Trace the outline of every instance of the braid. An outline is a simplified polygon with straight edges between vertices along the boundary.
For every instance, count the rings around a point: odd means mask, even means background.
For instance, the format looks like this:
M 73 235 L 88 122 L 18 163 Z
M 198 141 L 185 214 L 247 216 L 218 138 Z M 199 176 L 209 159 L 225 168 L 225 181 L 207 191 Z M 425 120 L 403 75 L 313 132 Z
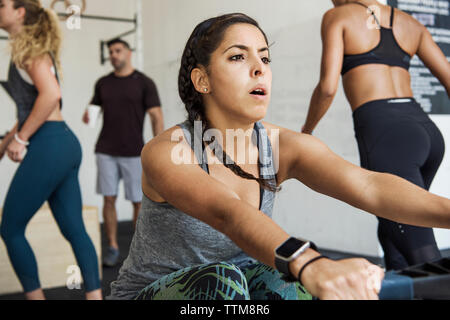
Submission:
M 235 174 L 245 179 L 257 181 L 261 187 L 267 190 L 274 192 L 280 191 L 282 187 L 276 187 L 276 178 L 270 179 L 265 179 L 260 177 L 256 177 L 252 174 L 247 172 L 234 162 L 223 149 L 219 146 L 218 148 L 220 149 L 222 156 L 222 160 L 216 153 L 216 148 L 211 148 L 213 153 L 221 163 Z M 205 142 L 208 146 L 215 141 L 215 137 L 213 135 L 210 141 Z M 206 129 L 210 128 L 207 123 L 206 119 L 203 120 L 206 122 Z M 258 163 L 260 166 L 259 156 L 258 158 Z
M 196 90 L 191 80 L 191 74 L 192 70 L 200 65 L 208 66 L 211 54 L 216 49 L 220 42 L 227 27 L 235 23 L 248 23 L 259 27 L 256 21 L 242 14 L 230 14 L 214 18 L 209 19 L 201 23 L 195 28 L 188 41 L 182 56 L 178 79 L 178 83 L 179 95 L 185 106 L 188 115 L 188 119 L 193 126 L 195 121 L 202 121 L 202 138 L 204 133 L 209 127 L 203 103 L 202 95 Z M 276 178 L 269 179 L 257 178 L 252 174 L 245 171 L 239 166 L 222 150 L 222 159 L 217 157 L 222 164 L 236 175 L 245 179 L 257 181 L 261 187 L 272 192 L 276 192 L 280 190 L 276 185 Z M 214 141 L 213 136 L 210 142 L 206 142 L 206 147 Z M 215 148 L 212 148 L 214 155 L 216 156 Z
M 194 121 L 205 119 L 205 116 L 201 95 L 196 91 L 193 85 L 190 77 L 192 70 L 196 67 L 197 63 L 192 47 L 193 45 L 193 41 L 190 41 L 187 46 L 183 55 L 180 69 L 178 82 L 179 94 L 181 98 L 185 105 L 188 115 L 189 120 L 193 125 Z

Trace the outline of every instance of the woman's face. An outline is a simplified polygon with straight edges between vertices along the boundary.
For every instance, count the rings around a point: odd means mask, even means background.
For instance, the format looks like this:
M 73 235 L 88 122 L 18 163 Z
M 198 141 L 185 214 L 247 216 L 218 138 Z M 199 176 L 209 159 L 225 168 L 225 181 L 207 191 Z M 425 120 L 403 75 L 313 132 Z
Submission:
M 0 28 L 5 30 L 8 32 L 15 26 L 20 24 L 21 18 L 24 14 L 20 12 L 24 10 L 25 9 L 21 8 L 15 9 L 13 0 L 0 0 Z
M 213 52 L 208 69 L 208 81 L 210 94 L 205 95 L 205 104 L 218 108 L 213 112 L 218 112 L 241 122 L 255 122 L 264 118 L 269 104 L 271 91 L 272 75 L 270 65 L 269 50 L 264 36 L 258 28 L 249 24 L 240 23 L 230 26 L 225 32 L 223 40 L 217 49 Z

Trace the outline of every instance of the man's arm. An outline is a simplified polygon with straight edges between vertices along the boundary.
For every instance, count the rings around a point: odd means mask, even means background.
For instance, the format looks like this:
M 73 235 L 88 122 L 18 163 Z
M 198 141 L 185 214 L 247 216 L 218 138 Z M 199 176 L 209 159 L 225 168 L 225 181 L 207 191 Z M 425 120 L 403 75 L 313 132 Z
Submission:
M 90 105 L 102 106 L 102 102 L 100 89 L 100 85 L 101 79 L 96 82 L 94 91 L 94 95 L 90 102 Z M 89 106 L 87 106 L 84 113 L 82 117 L 82 121 L 86 124 L 88 124 L 90 120 L 89 118 L 89 114 L 88 110 Z
M 154 138 L 155 137 L 164 131 L 164 122 L 162 108 L 159 106 L 155 107 L 152 107 L 147 111 L 150 117 L 151 126 L 152 128 Z
M 163 113 L 161 107 L 161 103 L 156 85 L 153 80 L 148 77 L 144 76 L 144 100 L 143 102 L 148 114 L 149 114 L 153 133 L 153 137 L 155 137 L 164 131 L 164 124 Z

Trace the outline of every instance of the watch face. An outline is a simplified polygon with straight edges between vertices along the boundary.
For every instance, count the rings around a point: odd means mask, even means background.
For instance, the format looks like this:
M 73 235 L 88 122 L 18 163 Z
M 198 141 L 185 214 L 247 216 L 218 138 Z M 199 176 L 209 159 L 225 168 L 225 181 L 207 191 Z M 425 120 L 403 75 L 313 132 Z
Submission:
M 297 250 L 303 246 L 306 242 L 293 237 L 291 237 L 282 245 L 278 248 L 277 247 L 276 253 L 281 256 L 287 258 L 293 255 Z

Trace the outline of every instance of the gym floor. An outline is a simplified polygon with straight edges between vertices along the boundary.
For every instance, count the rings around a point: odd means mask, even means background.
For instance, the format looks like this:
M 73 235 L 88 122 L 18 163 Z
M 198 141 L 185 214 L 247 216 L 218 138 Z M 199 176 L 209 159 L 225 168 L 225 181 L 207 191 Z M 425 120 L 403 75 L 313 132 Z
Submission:
M 103 296 L 106 297 L 110 292 L 110 283 L 116 279 L 121 265 L 123 261 L 128 256 L 128 249 L 131 243 L 133 232 L 133 225 L 131 221 L 129 222 L 119 222 L 118 227 L 118 242 L 121 250 L 120 257 L 120 263 L 114 267 L 103 267 L 102 272 L 102 282 Z M 83 289 L 77 290 L 70 290 L 65 287 L 61 287 L 59 288 L 47 289 L 43 291 L 48 300 L 83 300 L 85 297 Z M 333 259 L 338 259 L 355 257 L 355 255 L 347 253 L 319 249 L 321 253 Z M 23 300 L 25 296 L 21 293 L 17 293 L 15 294 L 1 295 L 0 300 Z M 365 256 L 365 258 L 371 262 L 379 265 L 383 264 L 382 258 Z M 107 244 L 103 226 L 102 227 L 102 247 L 106 248 Z M 443 256 L 450 256 L 450 250 L 442 252 Z

